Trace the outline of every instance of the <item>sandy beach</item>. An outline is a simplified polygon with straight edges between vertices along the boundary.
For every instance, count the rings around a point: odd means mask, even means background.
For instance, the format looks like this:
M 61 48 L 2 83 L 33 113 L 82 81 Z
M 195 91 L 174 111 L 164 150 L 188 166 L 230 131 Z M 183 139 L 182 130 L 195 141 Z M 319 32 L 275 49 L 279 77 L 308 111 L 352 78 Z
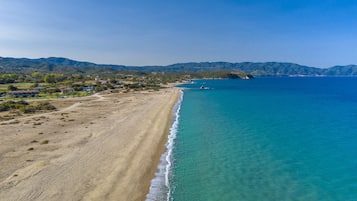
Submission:
M 9 121 L 0 122 L 0 201 L 28 201 L 32 200 L 61 201 L 93 200 L 138 201 L 144 200 L 149 189 L 150 181 L 155 173 L 160 156 L 164 150 L 169 127 L 172 119 L 172 109 L 179 96 L 179 89 L 169 88 L 154 92 L 146 92 L 122 94 L 107 94 L 88 97 L 54 101 L 53 104 L 58 106 L 59 111 L 22 117 Z

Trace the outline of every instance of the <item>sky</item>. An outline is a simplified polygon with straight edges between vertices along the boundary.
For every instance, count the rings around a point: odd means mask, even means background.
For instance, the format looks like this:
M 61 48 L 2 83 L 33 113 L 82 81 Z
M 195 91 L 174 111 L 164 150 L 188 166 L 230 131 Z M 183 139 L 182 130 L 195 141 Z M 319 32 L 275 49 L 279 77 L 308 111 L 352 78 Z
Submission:
M 105 64 L 138 65 L 166 65 L 187 62 L 223 61 L 230 62 L 266 62 L 270 61 L 295 63 L 315 67 L 330 67 L 336 65 L 357 64 L 357 1 L 351 0 L 125 0 L 63 0 L 59 1 L 45 0 L 0 0 L 0 57 L 12 57 L 41 58 L 54 56 Z

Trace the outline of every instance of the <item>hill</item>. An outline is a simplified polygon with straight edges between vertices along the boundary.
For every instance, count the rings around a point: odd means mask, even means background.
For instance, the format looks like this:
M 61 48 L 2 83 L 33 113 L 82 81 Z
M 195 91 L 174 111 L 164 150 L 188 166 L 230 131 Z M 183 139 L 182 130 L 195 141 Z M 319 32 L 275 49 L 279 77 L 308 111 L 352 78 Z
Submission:
M 0 73 L 23 72 L 31 71 L 52 72 L 85 73 L 93 73 L 97 72 L 104 73 L 113 73 L 119 70 L 131 71 L 154 72 L 199 72 L 208 71 L 229 70 L 238 71 L 257 76 L 357 76 L 357 65 L 337 66 L 324 69 L 283 62 L 242 62 L 238 63 L 220 62 L 202 62 L 180 63 L 164 66 L 132 66 L 116 65 L 98 64 L 87 62 L 77 61 L 65 58 L 57 57 L 42 58 L 38 59 L 18 58 L 10 58 L 0 57 Z

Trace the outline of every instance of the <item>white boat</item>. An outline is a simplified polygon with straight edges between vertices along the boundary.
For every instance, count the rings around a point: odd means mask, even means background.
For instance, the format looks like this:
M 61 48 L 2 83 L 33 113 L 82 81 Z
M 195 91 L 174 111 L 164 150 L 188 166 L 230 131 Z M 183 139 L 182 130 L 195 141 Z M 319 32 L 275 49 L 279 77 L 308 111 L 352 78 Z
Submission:
M 205 87 L 204 85 L 201 85 L 200 90 L 204 90 L 211 89 L 209 87 Z

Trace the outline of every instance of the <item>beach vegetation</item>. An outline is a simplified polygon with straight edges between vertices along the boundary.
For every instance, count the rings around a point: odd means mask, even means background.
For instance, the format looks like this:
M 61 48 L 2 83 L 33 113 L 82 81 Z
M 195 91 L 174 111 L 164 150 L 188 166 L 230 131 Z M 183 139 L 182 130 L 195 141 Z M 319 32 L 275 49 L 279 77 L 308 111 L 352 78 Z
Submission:
M 34 113 L 38 111 L 49 111 L 56 110 L 56 108 L 48 102 L 46 101 L 44 101 L 36 103 L 29 104 L 29 103 L 23 100 L 19 100 L 21 101 L 6 101 L 2 103 L 0 103 L 0 112 L 10 111 L 14 111 L 13 112 L 19 111 L 23 113 Z
M 7 89 L 9 90 L 7 91 L 14 91 L 18 90 L 18 88 L 12 85 L 8 85 Z
M 29 113 L 35 113 L 36 112 L 36 108 L 33 106 L 24 106 L 26 107 L 21 107 L 19 110 L 24 113 L 26 114 Z
M 52 105 L 47 101 L 43 101 L 45 102 L 40 102 L 35 106 L 36 110 L 50 110 L 50 111 L 52 110 L 56 110 L 56 107 Z

